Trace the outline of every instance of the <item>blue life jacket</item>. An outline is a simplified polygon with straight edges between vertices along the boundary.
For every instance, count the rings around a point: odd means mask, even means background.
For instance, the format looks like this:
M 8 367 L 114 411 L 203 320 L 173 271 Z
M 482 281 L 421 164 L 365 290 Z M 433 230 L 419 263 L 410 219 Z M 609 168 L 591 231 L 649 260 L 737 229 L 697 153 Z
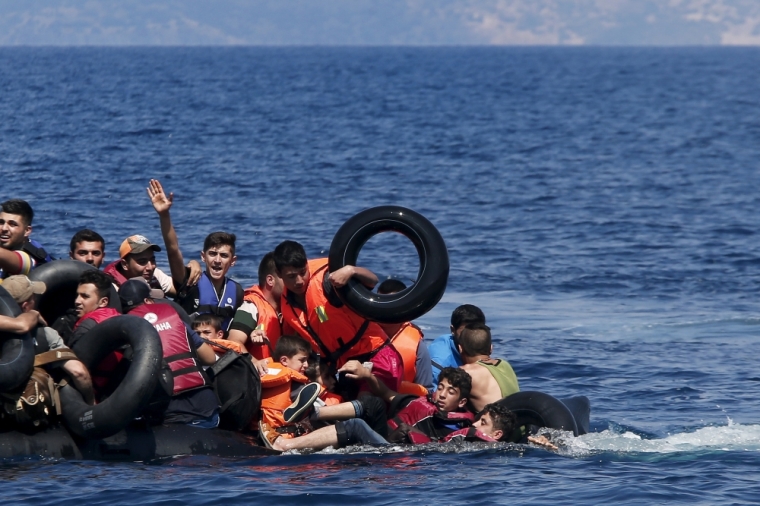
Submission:
M 208 275 L 204 271 L 197 285 L 179 294 L 178 301 L 183 308 L 193 317 L 199 314 L 213 314 L 222 318 L 222 329 L 227 330 L 237 309 L 243 303 L 243 289 L 241 285 L 229 278 L 225 278 L 225 283 L 222 296 L 218 297 L 215 289 Z
M 437 337 L 428 347 L 428 351 L 431 359 L 433 380 L 434 387 L 438 384 L 438 377 L 442 369 L 446 367 L 458 367 L 464 364 L 460 354 L 455 344 L 451 333 Z

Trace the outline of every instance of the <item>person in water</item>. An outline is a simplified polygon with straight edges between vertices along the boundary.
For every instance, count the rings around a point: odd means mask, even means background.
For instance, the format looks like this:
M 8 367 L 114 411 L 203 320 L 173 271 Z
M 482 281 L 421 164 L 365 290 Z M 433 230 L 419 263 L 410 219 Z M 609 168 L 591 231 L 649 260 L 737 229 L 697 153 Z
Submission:
M 60 335 L 54 330 L 46 325 L 35 309 L 37 297 L 46 291 L 45 283 L 38 281 L 31 281 L 26 275 L 14 275 L 5 279 L 2 286 L 19 305 L 23 313 L 32 313 L 38 317 L 38 323 L 30 330 L 35 346 L 35 355 L 40 355 L 51 350 L 68 351 Z M 57 380 L 62 379 L 57 369 L 62 369 L 70 379 L 75 388 L 82 394 L 84 400 L 90 405 L 94 404 L 95 400 L 91 378 L 89 372 L 82 362 L 76 359 L 72 358 L 62 361 L 56 361 L 45 366 L 46 370 Z
M 128 280 L 120 289 L 119 296 L 127 314 L 141 317 L 153 325 L 160 337 L 163 351 L 163 357 L 172 371 L 173 379 L 173 392 L 163 418 L 164 423 L 180 423 L 202 428 L 216 428 L 219 423 L 219 403 L 210 381 L 202 367 L 212 365 L 216 360 L 216 356 L 212 348 L 201 339 L 196 332 L 185 323 L 172 305 L 155 303 L 150 296 L 150 287 L 142 280 Z
M 432 370 L 432 380 L 433 384 L 437 384 L 439 372 L 445 367 L 458 367 L 464 364 L 463 360 L 458 349 L 458 338 L 463 329 L 469 324 L 477 323 L 484 324 L 486 323 L 485 315 L 477 306 L 466 304 L 458 307 L 453 311 L 451 317 L 450 334 L 440 336 L 433 341 L 428 347 L 428 352 L 431 358 Z
M 268 252 L 261 260 L 258 269 L 258 284 L 245 289 L 244 302 L 236 312 L 230 327 L 228 339 L 242 344 L 252 356 L 258 359 L 263 359 L 271 356 L 272 350 L 276 347 L 277 341 L 282 334 L 282 316 L 280 312 L 280 303 L 283 290 L 283 283 L 276 269 L 273 252 Z
M 375 274 L 365 268 L 349 265 L 329 273 L 327 259 L 323 258 L 309 261 L 302 245 L 294 241 L 284 241 L 274 249 L 274 259 L 278 274 L 283 279 L 284 289 L 281 301 L 284 333 L 297 333 L 309 342 L 315 350 L 338 368 L 350 359 L 373 362 L 375 374 L 392 390 L 399 390 L 403 371 L 401 357 L 391 344 L 389 338 L 378 324 L 365 319 L 344 305 L 335 290 L 346 285 L 352 278 L 369 288 L 373 288 L 377 282 Z
M 159 216 L 162 234 L 167 252 L 173 282 L 178 288 L 175 299 L 192 318 L 199 314 L 210 313 L 222 317 L 224 331 L 228 329 L 236 310 L 243 302 L 243 287 L 226 275 L 236 262 L 235 249 L 236 235 L 225 232 L 214 232 L 205 237 L 201 258 L 206 267 L 197 284 L 189 285 L 187 272 L 179 245 L 177 235 L 171 220 L 170 212 L 173 202 L 173 193 L 166 195 L 159 181 L 151 178 L 147 191 L 155 210 Z
M 337 448 L 360 444 L 376 446 L 385 446 L 392 444 L 380 434 L 372 429 L 366 421 L 360 418 L 356 418 L 339 422 L 334 425 L 323 427 L 303 436 L 291 439 L 279 438 L 272 445 L 274 449 L 282 451 L 308 449 L 319 450 L 332 446 Z M 470 427 L 457 430 L 439 440 L 443 443 L 454 441 L 485 441 L 489 442 L 506 441 L 511 435 L 515 429 L 516 421 L 515 415 L 496 403 L 485 407 L 482 412 Z
M 441 439 L 453 431 L 470 426 L 474 418 L 472 413 L 467 408 L 472 382 L 468 373 L 459 368 L 448 367 L 443 369 L 439 377 L 439 382 L 433 393 L 415 398 L 411 395 L 403 395 L 391 391 L 375 378 L 371 371 L 356 361 L 349 361 L 341 370 L 353 378 L 367 381 L 371 391 L 395 409 L 399 406 L 404 406 L 387 422 L 391 433 L 387 439 L 394 442 L 410 442 L 415 443 Z
M 470 398 L 471 406 L 475 412 L 481 411 L 488 404 L 496 402 L 519 391 L 519 386 L 517 378 L 510 364 L 505 359 L 495 359 L 490 356 L 493 348 L 490 328 L 484 324 L 477 323 L 468 325 L 459 333 L 458 342 L 458 349 L 465 363 L 460 367 L 472 376 L 472 388 Z
M 419 395 L 424 395 L 433 388 L 431 359 L 427 347 L 423 341 L 424 335 L 420 328 L 410 322 L 394 323 L 396 324 L 383 323 L 379 324 L 390 338 L 393 345 L 402 357 L 404 372 L 400 393 L 413 393 Z M 407 288 L 402 281 L 395 279 L 388 279 L 379 284 L 377 294 L 395 294 Z
M 0 204 L 0 280 L 15 274 L 21 274 L 28 275 L 31 270 L 39 265 L 51 261 L 51 257 L 40 244 L 30 238 L 34 213 L 32 208 L 26 201 L 19 199 L 11 199 Z
M 94 231 L 89 229 L 83 229 L 74 234 L 70 242 L 69 255 L 71 259 L 90 264 L 99 269 L 103 264 L 105 256 L 105 241 L 101 235 Z

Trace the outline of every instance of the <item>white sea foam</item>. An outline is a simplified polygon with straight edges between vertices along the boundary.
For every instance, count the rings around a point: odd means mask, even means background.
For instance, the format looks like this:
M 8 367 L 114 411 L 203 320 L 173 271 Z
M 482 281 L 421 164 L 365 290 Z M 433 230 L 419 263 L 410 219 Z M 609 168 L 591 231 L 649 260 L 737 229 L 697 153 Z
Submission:
M 660 439 L 646 439 L 631 432 L 617 433 L 611 430 L 588 434 L 574 438 L 563 439 L 561 453 L 574 456 L 604 452 L 631 453 L 660 453 L 664 454 L 680 452 L 723 451 L 747 451 L 756 452 L 760 451 L 760 425 L 748 425 L 734 424 L 730 420 L 726 426 L 714 426 L 701 428 L 691 432 L 676 433 Z

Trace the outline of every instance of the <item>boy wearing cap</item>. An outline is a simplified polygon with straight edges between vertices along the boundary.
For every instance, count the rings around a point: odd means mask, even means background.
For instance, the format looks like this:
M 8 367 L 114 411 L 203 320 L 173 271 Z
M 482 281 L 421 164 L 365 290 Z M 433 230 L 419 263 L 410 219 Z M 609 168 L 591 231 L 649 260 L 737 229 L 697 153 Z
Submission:
M 123 241 L 119 249 L 119 259 L 109 264 L 104 268 L 104 272 L 112 277 L 118 288 L 128 280 L 137 277 L 142 277 L 149 283 L 152 288 L 160 289 L 167 295 L 176 295 L 176 290 L 172 278 L 156 267 L 155 252 L 161 251 L 160 247 L 150 242 L 144 235 L 132 235 Z M 200 273 L 200 265 L 192 260 L 188 265 L 191 280 L 196 270 Z M 170 264 L 174 261 L 170 251 Z M 179 261 L 180 265 L 182 261 L 181 255 Z
M 39 281 L 31 281 L 26 275 L 13 275 L 4 280 L 2 286 L 20 306 L 22 314 L 30 314 L 30 320 L 33 316 L 37 323 L 28 330 L 32 335 L 35 345 L 35 356 L 49 351 L 56 350 L 62 351 L 68 350 L 60 336 L 55 330 L 46 326 L 44 321 L 35 309 L 36 303 L 36 296 L 45 293 L 46 285 Z M 70 377 L 75 387 L 82 395 L 87 404 L 94 404 L 94 394 L 90 375 L 83 363 L 75 359 L 70 359 L 60 362 L 48 364 L 49 373 L 53 373 L 56 368 L 61 367 Z M 0 322 L 0 330 L 11 330 L 6 328 Z

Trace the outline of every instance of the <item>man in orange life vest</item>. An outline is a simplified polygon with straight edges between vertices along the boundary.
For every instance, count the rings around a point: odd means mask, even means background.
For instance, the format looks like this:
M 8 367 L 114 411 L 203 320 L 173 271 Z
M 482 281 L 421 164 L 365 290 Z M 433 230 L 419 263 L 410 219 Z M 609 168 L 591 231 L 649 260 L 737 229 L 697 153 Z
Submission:
M 277 272 L 274 260 L 274 252 L 269 252 L 261 260 L 258 271 L 258 284 L 245 289 L 244 302 L 236 312 L 230 327 L 228 339 L 244 345 L 250 354 L 259 360 L 272 356 L 272 352 L 276 346 L 277 341 L 282 334 L 282 324 L 280 310 L 280 302 L 283 289 L 283 283 Z
M 377 278 L 369 269 L 348 265 L 328 274 L 328 259 L 308 260 L 303 246 L 295 241 L 284 241 L 274 249 L 274 261 L 285 288 L 281 300 L 284 334 L 296 332 L 309 342 L 315 350 L 338 368 L 350 359 L 373 362 L 373 373 L 392 390 L 398 391 L 403 373 L 402 361 L 386 334 L 378 324 L 365 319 L 344 305 L 337 295 L 335 289 L 346 285 L 352 277 L 371 289 L 377 282 Z

